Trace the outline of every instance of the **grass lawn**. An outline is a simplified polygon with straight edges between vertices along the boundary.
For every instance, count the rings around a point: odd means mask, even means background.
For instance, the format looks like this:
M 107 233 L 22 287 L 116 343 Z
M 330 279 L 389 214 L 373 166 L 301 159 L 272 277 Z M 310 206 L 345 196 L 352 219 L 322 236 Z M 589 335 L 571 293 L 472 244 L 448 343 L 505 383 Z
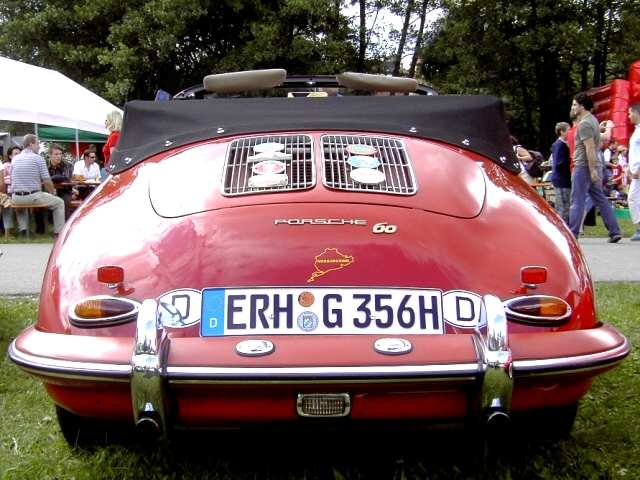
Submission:
M 559 441 L 526 439 L 526 434 L 506 439 L 513 449 L 502 458 L 485 465 L 475 454 L 480 446 L 466 439 L 467 433 L 461 430 L 420 431 L 389 435 L 387 431 L 377 430 L 356 433 L 337 431 L 315 435 L 307 431 L 281 432 L 275 429 L 251 437 L 235 432 L 215 432 L 203 434 L 180 435 L 170 441 L 145 447 L 125 440 L 117 444 L 88 451 L 75 451 L 68 447 L 58 429 L 53 406 L 40 384 L 4 358 L 0 378 L 0 479 L 144 479 L 257 478 L 310 479 L 330 478 L 447 479 L 639 479 L 640 474 L 640 354 L 635 349 L 621 367 L 600 377 L 581 403 L 575 427 L 570 438 Z M 602 319 L 615 325 L 636 345 L 640 342 L 640 284 L 624 283 L 597 284 L 599 314 Z M 24 326 L 33 323 L 38 305 L 34 298 L 0 298 L 0 349 L 5 352 L 9 342 Z
M 596 217 L 596 226 L 584 226 L 584 237 L 608 237 L 608 233 L 602 221 L 601 217 L 598 214 Z M 627 239 L 636 232 L 636 226 L 632 223 L 630 219 L 624 218 L 617 218 L 620 227 L 623 238 Z
M 51 233 L 44 234 L 40 234 L 30 233 L 29 239 L 13 235 L 8 238 L 0 234 L 0 244 L 7 244 L 40 243 L 53 243 L 53 238 Z
M 14 226 L 10 236 L 6 236 L 0 233 L 0 244 L 13 243 L 53 243 L 52 233 L 53 229 L 51 218 L 45 218 L 45 234 L 38 234 L 34 233 L 36 229 L 34 214 L 30 214 L 29 216 L 30 230 L 29 239 L 18 236 L 17 231 L 18 228 L 16 219 L 14 217 Z M 50 217 L 47 211 L 47 217 Z

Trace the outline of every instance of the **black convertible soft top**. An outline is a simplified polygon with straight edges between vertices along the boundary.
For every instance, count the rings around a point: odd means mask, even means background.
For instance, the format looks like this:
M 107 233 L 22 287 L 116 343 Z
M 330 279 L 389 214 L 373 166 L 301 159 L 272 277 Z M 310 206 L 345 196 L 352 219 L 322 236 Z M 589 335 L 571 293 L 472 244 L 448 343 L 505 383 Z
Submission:
M 514 173 L 520 172 L 518 160 L 514 155 L 504 117 L 503 105 L 500 99 L 488 96 L 364 96 L 309 98 L 242 98 L 164 101 L 133 101 L 126 104 L 123 127 L 117 148 L 113 152 L 110 173 L 117 174 L 153 155 L 173 148 L 202 140 L 247 134 L 310 130 L 335 130 L 393 134 L 441 141 L 485 156 Z

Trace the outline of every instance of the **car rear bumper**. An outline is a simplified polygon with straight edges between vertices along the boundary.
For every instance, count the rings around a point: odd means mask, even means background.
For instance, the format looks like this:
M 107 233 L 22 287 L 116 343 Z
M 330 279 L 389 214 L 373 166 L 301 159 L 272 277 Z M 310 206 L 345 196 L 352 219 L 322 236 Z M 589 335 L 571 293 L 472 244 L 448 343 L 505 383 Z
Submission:
M 157 305 L 153 299 L 145 301 L 138 317 L 136 338 L 65 335 L 42 332 L 32 327 L 24 331 L 9 347 L 9 358 L 23 369 L 42 378 L 57 403 L 80 414 L 120 416 L 129 412 L 136 423 L 152 417 L 164 430 L 169 418 L 191 425 L 239 420 L 260 420 L 296 418 L 294 392 L 349 392 L 352 397 L 351 418 L 388 418 L 428 411 L 427 417 L 466 415 L 472 402 L 481 416 L 497 411 L 509 414 L 512 409 L 527 409 L 577 401 L 586 391 L 592 378 L 622 361 L 630 352 L 630 343 L 614 327 L 603 325 L 592 329 L 558 332 L 508 334 L 507 323 L 501 303 L 496 297 L 486 296 L 484 300 L 487 330 L 485 334 L 410 337 L 416 355 L 385 356 L 372 351 L 373 340 L 366 335 L 349 338 L 349 350 L 363 350 L 363 356 L 357 361 L 340 353 L 339 338 L 328 338 L 316 351 L 306 343 L 302 352 L 300 340 L 289 336 L 273 338 L 278 354 L 254 358 L 239 357 L 234 351 L 238 340 L 231 337 L 216 339 L 215 349 L 207 338 L 169 338 L 158 322 Z M 110 409 L 103 407 L 109 400 L 120 405 Z M 283 366 L 284 357 L 300 360 Z M 332 365 L 327 366 L 327 351 L 332 351 Z

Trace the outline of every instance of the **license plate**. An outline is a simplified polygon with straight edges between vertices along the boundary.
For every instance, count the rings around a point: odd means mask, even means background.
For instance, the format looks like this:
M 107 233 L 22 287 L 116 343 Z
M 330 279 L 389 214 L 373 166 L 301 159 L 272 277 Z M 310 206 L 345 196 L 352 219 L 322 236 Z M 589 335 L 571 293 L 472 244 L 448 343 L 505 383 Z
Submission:
M 201 336 L 308 334 L 443 334 L 443 320 L 442 291 L 434 289 L 395 289 L 321 288 L 310 289 L 298 288 L 211 288 L 202 291 Z

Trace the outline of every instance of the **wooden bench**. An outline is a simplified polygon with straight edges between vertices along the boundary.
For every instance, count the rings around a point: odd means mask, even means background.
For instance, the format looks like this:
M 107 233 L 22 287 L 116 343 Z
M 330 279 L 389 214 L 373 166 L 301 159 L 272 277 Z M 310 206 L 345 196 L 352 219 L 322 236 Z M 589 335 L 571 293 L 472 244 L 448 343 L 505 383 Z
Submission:
M 15 209 L 16 213 L 20 210 L 26 210 L 27 216 L 27 238 L 30 238 L 30 218 L 29 214 L 32 209 L 48 209 L 49 207 L 44 205 L 38 204 L 17 204 L 12 201 L 9 208 Z M 5 236 L 7 235 L 7 231 L 5 228 Z
M 554 195 L 555 191 L 552 182 L 537 182 L 530 184 L 530 187 L 537 191 L 547 202 L 551 202 L 555 200 Z

